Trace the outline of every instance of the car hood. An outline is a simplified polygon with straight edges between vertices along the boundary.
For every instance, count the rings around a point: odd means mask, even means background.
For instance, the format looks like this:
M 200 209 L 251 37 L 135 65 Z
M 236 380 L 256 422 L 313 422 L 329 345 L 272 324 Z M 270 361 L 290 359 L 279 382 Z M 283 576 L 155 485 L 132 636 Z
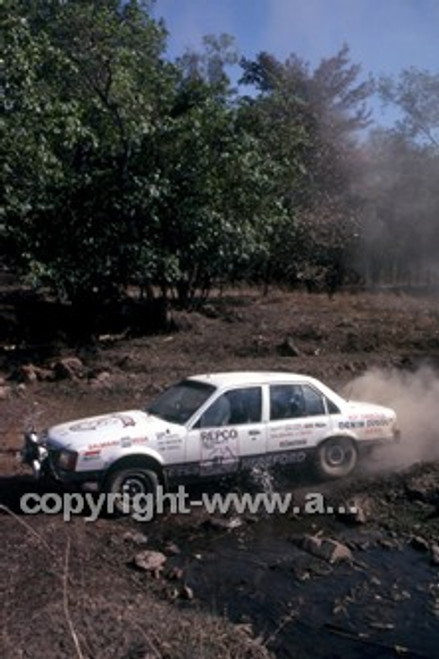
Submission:
M 120 412 L 84 418 L 52 426 L 47 432 L 47 439 L 50 444 L 64 448 L 79 450 L 83 447 L 98 446 L 108 446 L 129 438 L 146 441 L 155 440 L 158 434 L 169 429 L 170 424 L 155 416 L 139 410 L 131 410 Z

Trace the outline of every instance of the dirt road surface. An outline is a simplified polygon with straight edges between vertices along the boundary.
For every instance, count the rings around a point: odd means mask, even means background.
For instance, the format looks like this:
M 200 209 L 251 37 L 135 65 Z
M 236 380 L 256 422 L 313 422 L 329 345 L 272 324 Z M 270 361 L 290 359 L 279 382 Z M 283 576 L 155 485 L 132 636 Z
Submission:
M 146 337 L 103 336 L 92 346 L 34 346 L 3 344 L 0 354 L 0 593 L 0 657 L 40 658 L 265 657 L 437 657 L 439 644 L 439 438 L 437 415 L 439 400 L 439 302 L 437 297 L 412 297 L 401 294 L 342 294 L 330 300 L 325 296 L 275 292 L 264 298 L 256 291 L 240 290 L 212 300 L 203 313 L 173 312 L 174 332 Z M 392 405 L 399 412 L 403 443 L 372 458 L 348 479 L 331 483 L 318 481 L 310 470 L 298 467 L 275 475 L 270 487 L 293 496 L 294 503 L 302 507 L 309 493 L 319 493 L 334 510 L 354 501 L 358 515 L 306 513 L 240 515 L 222 519 L 198 508 L 187 515 L 163 514 L 150 523 L 104 517 L 91 524 L 81 514 L 67 523 L 58 515 L 22 515 L 19 497 L 38 488 L 16 458 L 24 428 L 32 423 L 39 428 L 82 416 L 143 406 L 164 386 L 189 373 L 240 369 L 288 370 L 313 375 L 347 396 Z M 135 557 L 148 550 L 163 553 L 161 568 L 152 571 L 138 568 Z M 224 491 L 259 491 L 262 480 L 251 476 L 245 481 L 220 484 Z M 63 368 L 75 357 L 75 369 Z

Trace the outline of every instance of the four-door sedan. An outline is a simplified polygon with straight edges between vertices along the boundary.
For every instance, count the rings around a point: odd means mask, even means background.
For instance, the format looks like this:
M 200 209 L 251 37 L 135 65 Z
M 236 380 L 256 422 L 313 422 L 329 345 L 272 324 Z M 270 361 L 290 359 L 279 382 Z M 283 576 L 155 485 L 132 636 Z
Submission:
M 313 462 L 322 476 L 332 478 L 346 476 L 352 472 L 361 453 L 378 444 L 393 442 L 399 438 L 396 415 L 392 409 L 368 403 L 347 401 L 317 380 L 307 376 L 280 372 L 230 372 L 191 376 L 169 387 L 144 411 L 132 410 L 77 420 L 54 426 L 39 435 L 33 431 L 26 433 L 22 456 L 23 461 L 32 466 L 36 478 L 50 477 L 67 484 L 93 482 L 104 492 L 130 495 L 155 492 L 158 485 L 203 478 L 212 478 L 258 466 Z

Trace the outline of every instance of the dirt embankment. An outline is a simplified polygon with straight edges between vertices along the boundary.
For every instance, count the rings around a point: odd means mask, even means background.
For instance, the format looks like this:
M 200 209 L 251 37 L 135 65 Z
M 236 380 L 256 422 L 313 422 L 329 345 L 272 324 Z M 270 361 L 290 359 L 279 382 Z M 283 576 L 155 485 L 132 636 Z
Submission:
M 437 425 L 439 342 L 439 307 L 437 299 L 390 295 L 341 295 L 330 301 L 327 297 L 277 293 L 264 298 L 252 291 L 242 291 L 212 301 L 203 314 L 173 313 L 176 332 L 141 338 L 102 336 L 96 344 L 74 350 L 60 345 L 49 350 L 9 343 L 1 347 L 0 366 L 0 503 L 12 512 L 1 511 L 0 632 L 1 657 L 253 657 L 398 656 L 433 656 L 439 642 L 439 569 L 435 564 L 439 542 L 439 437 Z M 332 484 L 316 482 L 311 475 L 298 472 L 283 475 L 275 484 L 281 492 L 292 492 L 299 505 L 309 492 L 319 492 L 333 509 L 355 500 L 359 517 L 329 514 L 292 514 L 272 516 L 241 516 L 235 521 L 211 520 L 201 511 L 182 517 L 168 515 L 147 525 L 127 519 L 101 519 L 92 525 L 80 517 L 67 524 L 57 515 L 19 515 L 19 495 L 36 487 L 15 460 L 23 428 L 32 423 L 39 427 L 80 416 L 142 405 L 165 385 L 188 373 L 234 369 L 288 370 L 309 373 L 351 396 L 390 404 L 397 409 L 405 439 L 399 451 L 382 454 L 347 481 Z M 132 559 L 146 551 L 159 551 L 166 559 L 157 570 L 139 568 Z M 256 486 L 235 483 L 238 490 Z

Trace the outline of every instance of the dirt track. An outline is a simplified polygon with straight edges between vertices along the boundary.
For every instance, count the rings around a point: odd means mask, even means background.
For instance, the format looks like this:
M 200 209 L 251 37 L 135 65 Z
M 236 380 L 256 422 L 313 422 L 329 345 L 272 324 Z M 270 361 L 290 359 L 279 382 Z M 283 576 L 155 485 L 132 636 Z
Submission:
M 354 478 L 334 484 L 318 483 L 305 473 L 293 473 L 277 482 L 278 488 L 301 497 L 309 490 L 322 492 L 328 502 L 335 503 L 357 497 L 366 515 L 361 524 L 331 515 L 242 519 L 239 528 L 213 527 L 202 511 L 178 519 L 169 515 L 150 524 L 137 524 L 128 519 L 103 519 L 88 525 L 81 516 L 66 524 L 58 517 L 0 514 L 2 528 L 0 590 L 4 593 L 0 610 L 0 655 L 7 657 L 207 657 L 232 656 L 327 657 L 399 656 L 397 646 L 409 648 L 409 656 L 433 657 L 439 642 L 439 567 L 431 564 L 434 546 L 439 543 L 439 453 L 435 417 L 438 395 L 435 369 L 439 361 L 439 307 L 437 299 L 390 295 L 341 295 L 332 300 L 322 296 L 277 293 L 265 298 L 243 291 L 213 301 L 204 314 L 173 313 L 177 333 L 122 340 L 104 336 L 98 345 L 77 350 L 62 348 L 51 354 L 3 349 L 0 376 L 4 376 L 4 400 L 0 400 L 0 503 L 19 514 L 19 495 L 35 487 L 13 457 L 20 445 L 22 428 L 30 422 L 43 425 L 85 415 L 142 405 L 164 385 L 188 373 L 242 368 L 298 371 L 314 375 L 335 388 L 394 404 L 403 420 L 406 441 L 402 449 L 364 467 Z M 50 373 L 52 362 L 74 354 L 82 360 L 83 370 L 75 379 L 19 383 L 20 365 L 26 360 Z M 338 540 L 352 552 L 353 560 L 334 564 L 302 548 L 304 536 L 317 533 Z M 141 548 L 129 533 L 140 531 L 148 536 L 147 548 L 163 551 L 168 558 L 164 572 L 157 578 L 133 568 L 132 558 Z

